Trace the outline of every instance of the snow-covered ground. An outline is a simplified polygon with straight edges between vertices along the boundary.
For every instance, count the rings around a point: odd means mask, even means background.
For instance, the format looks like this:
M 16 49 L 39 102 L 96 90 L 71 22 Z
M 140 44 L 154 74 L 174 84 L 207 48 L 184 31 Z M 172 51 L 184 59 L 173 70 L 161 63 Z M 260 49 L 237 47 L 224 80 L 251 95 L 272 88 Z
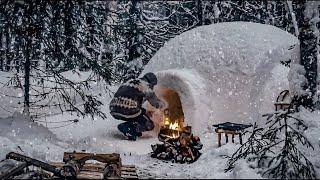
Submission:
M 261 177 L 252 170 L 245 163 L 237 168 L 235 172 L 231 173 L 224 173 L 226 159 L 221 156 L 226 155 L 231 155 L 238 146 L 237 139 L 235 144 L 226 144 L 219 148 L 217 144 L 217 136 L 212 130 L 200 135 L 201 141 L 204 145 L 201 157 L 194 164 L 179 164 L 158 160 L 150 157 L 151 148 L 151 144 L 159 143 L 158 139 L 148 136 L 143 137 L 136 141 L 127 141 L 121 133 L 117 131 L 116 125 L 121 122 L 109 117 L 105 120 L 98 118 L 91 120 L 90 118 L 84 119 L 80 119 L 79 123 L 66 126 L 65 127 L 55 128 L 57 125 L 49 122 L 55 122 L 61 120 L 73 119 L 74 117 L 66 115 L 57 115 L 42 119 L 48 123 L 35 123 L 27 121 L 21 114 L 17 113 L 12 117 L 0 119 L 0 159 L 3 159 L 8 152 L 13 151 L 46 161 L 62 161 L 64 151 L 81 151 L 101 153 L 111 153 L 116 152 L 121 154 L 123 164 L 132 164 L 137 166 L 139 177 L 144 178 L 244 178 L 248 177 L 257 178 Z M 105 101 L 106 105 L 110 99 L 106 95 Z
M 146 70 L 158 72 L 161 85 L 166 85 L 166 81 L 175 80 L 182 83 L 167 83 L 170 87 L 180 91 L 183 104 L 192 104 L 193 108 L 184 107 L 185 111 L 191 110 L 197 105 L 201 105 L 201 110 L 197 110 L 197 116 L 187 121 L 194 122 L 203 115 L 207 126 L 194 134 L 201 138 L 203 144 L 202 155 L 197 161 L 191 164 L 179 164 L 158 160 L 150 157 L 151 145 L 160 142 L 150 133 L 145 135 L 135 142 L 125 140 L 124 136 L 117 130 L 117 126 L 121 121 L 116 120 L 109 115 L 108 106 L 111 99 L 110 95 L 104 91 L 104 83 L 93 84 L 92 92 L 101 94 L 100 99 L 104 104 L 101 108 L 107 115 L 106 119 L 95 117 L 92 121 L 90 117 L 82 119 L 74 115 L 64 114 L 51 115 L 37 120 L 37 122 L 30 122 L 20 114 L 22 103 L 21 99 L 22 95 L 19 89 L 0 87 L 0 159 L 5 158 L 6 153 L 13 151 L 46 161 L 62 161 L 64 151 L 82 151 L 100 153 L 119 153 L 124 164 L 136 165 L 140 178 L 262 178 L 255 169 L 250 168 L 248 163 L 243 160 L 238 162 L 233 172 L 224 172 L 227 161 L 223 156 L 230 155 L 239 147 L 238 138 L 235 144 L 222 142 L 222 147 L 217 146 L 217 136 L 210 124 L 229 120 L 242 114 L 248 117 L 258 114 L 265 113 L 273 109 L 273 102 L 278 92 L 289 86 L 286 77 L 289 70 L 280 65 L 278 59 L 273 55 L 282 55 L 283 59 L 289 54 L 282 54 L 279 50 L 269 51 L 269 49 L 273 49 L 275 44 L 283 47 L 296 43 L 295 39 L 290 39 L 289 35 L 273 33 L 274 37 L 267 33 L 265 37 L 256 36 L 266 31 L 271 32 L 278 32 L 273 26 L 266 30 L 261 27 L 255 32 L 244 35 L 246 31 L 253 30 L 247 26 L 230 26 L 232 36 L 243 43 L 237 45 L 233 50 L 241 48 L 241 51 L 230 51 L 226 48 L 222 51 L 217 44 L 213 44 L 218 47 L 212 47 L 208 44 L 204 44 L 201 55 L 184 50 L 199 50 L 197 46 L 201 46 L 208 37 L 203 37 L 193 49 L 185 46 L 193 46 L 194 38 L 210 33 L 215 41 L 216 35 L 220 36 L 227 32 L 225 27 L 210 30 L 209 26 L 201 27 L 171 40 L 152 60 Z M 319 112 L 310 112 L 303 110 L 300 116 L 305 119 L 309 127 L 304 133 L 311 141 L 315 147 L 315 151 L 306 151 L 307 155 L 315 166 L 317 172 L 320 173 L 320 129 Z M 162 60 L 166 55 L 171 58 L 178 57 L 180 61 L 168 61 L 166 65 Z M 248 44 L 241 40 L 246 38 L 252 42 L 253 40 L 265 42 L 265 44 Z M 11 73 L 0 72 L 0 82 L 5 83 L 5 76 L 12 76 Z M 257 103 L 260 98 L 264 100 L 252 111 L 248 111 L 248 106 Z M 202 55 L 204 61 L 197 60 L 197 65 L 193 63 L 192 56 Z M 204 75 L 210 64 L 219 70 L 212 68 L 211 77 Z M 236 77 L 242 77 L 248 81 L 243 87 Z M 78 81 L 79 78 L 69 72 L 68 77 Z M 79 123 L 61 122 L 74 119 L 79 119 Z M 277 43 L 277 39 L 283 41 L 288 39 L 288 43 Z M 268 52 L 260 54 L 255 51 L 259 49 Z M 190 36 L 189 42 L 185 42 L 185 36 Z M 219 101 L 223 106 L 213 106 Z M 264 82 L 258 84 L 259 76 Z M 223 41 L 219 41 L 224 46 L 229 46 Z M 114 92 L 117 87 L 108 87 Z M 201 99 L 193 99 L 186 101 L 187 97 Z M 190 62 L 181 61 L 191 58 Z M 201 104 L 201 102 L 207 103 L 211 101 L 212 104 Z M 251 94 L 246 94 L 245 90 L 249 90 Z M 171 44 L 178 47 L 178 48 L 171 48 Z M 9 96 L 18 96 L 21 98 L 13 98 Z M 260 76 L 260 71 L 266 76 Z M 226 60 L 230 56 L 231 62 Z M 158 58 L 159 62 L 152 62 Z M 240 29 L 234 29 L 234 27 L 240 27 Z M 270 47 L 266 51 L 265 46 Z M 171 49 L 170 53 L 165 51 Z M 192 117 L 190 112 L 188 118 Z
M 116 120 L 111 117 L 108 112 L 108 105 L 111 99 L 108 93 L 103 93 L 101 100 L 105 105 L 101 108 L 108 115 L 106 120 L 96 117 L 93 121 L 90 117 L 83 119 L 67 114 L 60 114 L 46 117 L 38 120 L 39 123 L 31 122 L 21 115 L 19 107 L 14 115 L 7 112 L 0 120 L 0 159 L 4 159 L 6 154 L 12 151 L 24 154 L 45 161 L 62 161 L 64 151 L 81 151 L 101 153 L 111 153 L 116 152 L 121 154 L 123 164 L 132 164 L 137 166 L 139 177 L 144 178 L 244 178 L 248 177 L 257 178 L 261 177 L 252 169 L 248 168 L 247 163 L 238 167 L 235 172 L 224 173 L 225 164 L 228 160 L 221 156 L 232 154 L 239 145 L 236 138 L 236 144 L 226 144 L 219 148 L 217 144 L 217 136 L 212 129 L 200 134 L 201 142 L 204 144 L 201 157 L 194 164 L 178 164 L 159 160 L 150 157 L 151 148 L 151 144 L 160 143 L 157 138 L 152 137 L 148 134 L 134 142 L 125 140 L 124 136 L 118 131 L 116 127 L 121 121 Z M 10 103 L 4 101 L 11 99 L 3 97 L 1 101 L 3 105 L 7 103 L 6 109 L 14 111 L 16 109 L 10 106 Z M 80 120 L 76 124 L 68 122 L 64 123 L 54 123 L 78 118 Z M 98 84 L 92 89 L 95 91 L 101 91 L 103 84 Z M 13 95 L 19 93 L 18 89 L 15 91 L 11 89 L 10 93 Z M 3 73 L 1 75 L 9 76 L 11 74 Z M 113 91 L 118 87 L 110 87 Z M 5 81 L 2 77 L 0 80 Z
M 123 164 L 132 164 L 137 166 L 139 177 L 144 178 L 262 178 L 254 169 L 250 168 L 248 163 L 243 160 L 238 163 L 234 171 L 225 173 L 224 170 L 227 160 L 223 156 L 232 154 L 239 146 L 237 137 L 235 144 L 230 143 L 226 144 L 222 140 L 222 146 L 218 148 L 217 141 L 217 135 L 212 129 L 202 134 L 195 134 L 200 136 L 202 144 L 204 144 L 201 157 L 194 163 L 190 164 L 179 164 L 158 160 L 150 157 L 151 148 L 151 144 L 159 143 L 158 138 L 148 137 L 143 137 L 134 142 L 125 140 L 122 134 L 117 131 L 116 126 L 120 121 L 115 120 L 109 116 L 106 120 L 98 118 L 91 120 L 90 118 L 84 119 L 80 119 L 79 123 L 57 128 L 53 128 L 57 126 L 49 123 L 50 122 L 76 118 L 71 116 L 63 115 L 52 116 L 46 119 L 47 123 L 41 123 L 41 124 L 29 122 L 21 114 L 14 114 L 14 117 L 0 119 L 0 159 L 5 158 L 6 153 L 13 151 L 46 161 L 62 161 L 64 151 L 83 151 L 101 153 L 111 153 L 116 152 L 121 154 Z M 315 147 L 315 151 L 308 151 L 309 158 L 316 167 L 317 172 L 320 172 L 320 147 L 320 134 L 318 133 L 320 129 L 319 112 L 311 113 L 304 110 L 301 116 L 306 118 L 310 127 L 306 132 L 307 137 L 310 138 Z M 110 98 L 105 97 L 105 103 L 107 104 Z

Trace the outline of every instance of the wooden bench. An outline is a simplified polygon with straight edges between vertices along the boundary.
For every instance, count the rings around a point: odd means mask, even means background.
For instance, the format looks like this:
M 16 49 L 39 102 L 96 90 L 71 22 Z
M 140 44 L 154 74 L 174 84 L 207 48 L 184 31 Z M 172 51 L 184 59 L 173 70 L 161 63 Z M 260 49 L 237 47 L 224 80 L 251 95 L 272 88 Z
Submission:
M 224 122 L 226 123 L 222 123 L 213 125 L 215 127 L 216 127 L 215 131 L 218 135 L 218 147 L 222 146 L 221 145 L 221 134 L 224 133 L 225 135 L 226 143 L 228 143 L 228 135 L 231 134 L 232 136 L 232 143 L 234 143 L 234 137 L 235 135 L 239 135 L 239 140 L 241 145 L 242 143 L 242 131 L 247 128 L 252 126 L 253 125 L 239 124 L 228 122 Z

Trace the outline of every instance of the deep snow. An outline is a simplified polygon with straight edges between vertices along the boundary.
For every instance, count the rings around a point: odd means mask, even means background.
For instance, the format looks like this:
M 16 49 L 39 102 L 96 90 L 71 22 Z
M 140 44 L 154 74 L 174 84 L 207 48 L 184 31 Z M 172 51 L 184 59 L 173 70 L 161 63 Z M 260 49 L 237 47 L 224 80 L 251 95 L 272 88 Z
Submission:
M 123 136 L 116 130 L 116 125 L 121 121 L 116 121 L 108 117 L 107 121 L 99 118 L 93 121 L 89 119 L 83 119 L 77 124 L 73 124 L 65 127 L 55 128 L 46 127 L 45 124 L 41 124 L 29 122 L 20 114 L 16 114 L 12 118 L 0 119 L 0 147 L 0 159 L 5 158 L 5 154 L 12 151 L 24 154 L 45 161 L 62 161 L 63 156 L 63 152 L 76 150 L 77 151 L 87 150 L 85 152 L 108 153 L 116 152 L 121 154 L 123 164 L 133 164 L 137 166 L 138 172 L 140 178 L 247 178 L 245 177 L 259 178 L 259 175 L 245 163 L 237 168 L 235 172 L 224 173 L 226 160 L 221 156 L 226 155 L 231 155 L 238 145 L 230 144 L 224 145 L 218 149 L 216 135 L 212 130 L 204 134 L 200 135 L 201 140 L 204 145 L 203 149 L 201 150 L 202 154 L 198 161 L 192 164 L 176 164 L 155 159 L 150 157 L 151 144 L 160 143 L 156 138 L 144 137 L 135 142 L 125 140 Z M 48 122 L 57 121 L 62 118 L 67 119 L 74 117 L 64 115 L 51 117 L 46 119 Z
M 273 103 L 279 91 L 289 87 L 286 77 L 289 69 L 278 64 L 278 60 L 269 57 L 282 54 L 275 51 L 269 52 L 280 39 L 286 46 L 297 42 L 287 34 L 271 27 L 263 27 L 259 25 L 257 32 L 251 29 L 251 24 L 244 23 L 239 30 L 230 25 L 230 33 L 227 27 L 219 28 L 208 26 L 201 27 L 181 35 L 168 42 L 152 60 L 146 70 L 156 72 L 160 80 L 160 85 L 167 85 L 181 92 L 181 99 L 191 105 L 199 105 L 202 110 L 187 111 L 186 113 L 198 112 L 193 118 L 209 118 L 209 122 L 214 123 L 230 120 L 234 117 L 248 117 L 257 112 L 250 111 L 242 107 L 259 100 L 260 96 L 250 98 L 243 94 L 245 90 L 258 88 L 264 96 L 261 101 L 265 105 L 256 107 L 259 113 L 265 113 L 273 109 Z M 0 110 L 0 159 L 5 158 L 6 153 L 13 151 L 46 161 L 62 161 L 63 152 L 72 150 L 102 153 L 120 153 L 123 163 L 136 165 L 138 169 L 138 174 L 142 178 L 261 178 L 256 169 L 250 168 L 248 163 L 243 160 L 237 163 L 235 170 L 231 172 L 223 173 L 227 160 L 221 156 L 232 154 L 239 145 L 237 139 L 235 144 L 226 144 L 222 140 L 222 147 L 217 146 L 217 136 L 210 124 L 194 135 L 200 136 L 201 142 L 204 144 L 201 157 L 194 164 L 176 164 L 151 158 L 149 154 L 151 150 L 151 144 L 159 143 L 157 139 L 146 135 L 135 142 L 128 141 L 118 132 L 116 127 L 121 121 L 115 120 L 108 114 L 108 105 L 111 98 L 104 90 L 105 83 L 94 84 L 91 91 L 102 94 L 101 100 L 104 104 L 101 109 L 108 115 L 106 120 L 96 117 L 92 121 L 89 117 L 83 119 L 74 115 L 64 114 L 52 115 L 38 120 L 39 123 L 27 121 L 20 113 L 21 106 L 15 104 L 19 101 L 3 95 L 0 101 L 0 106 L 7 110 Z M 318 112 L 311 113 L 304 110 L 300 115 L 306 119 L 310 127 L 305 133 L 315 146 L 315 151 L 307 151 L 309 159 L 314 163 L 317 172 L 320 172 L 320 136 L 319 132 L 320 128 L 319 116 Z M 222 60 L 222 53 L 233 61 L 211 61 L 217 64 L 211 64 L 207 61 L 188 62 L 183 60 L 194 60 L 193 56 L 214 57 Z M 266 70 L 268 77 L 263 84 L 259 83 L 247 82 L 245 86 L 240 84 L 258 74 L 260 70 Z M 21 96 L 19 89 L 1 87 L 0 92 Z M 226 48 L 220 50 L 218 42 L 224 46 L 235 45 L 234 49 L 240 48 L 244 50 L 236 52 Z M 221 41 L 214 41 L 215 44 L 203 44 L 206 40 L 210 41 L 210 36 L 205 36 L 211 33 L 214 38 L 218 36 Z M 75 80 L 88 76 L 86 72 L 80 77 L 68 71 L 67 76 Z M 217 68 L 211 69 L 214 73 L 213 77 L 203 76 L 210 65 Z M 224 43 L 233 37 L 238 39 L 241 44 Z M 12 74 L 0 72 L 0 83 L 7 80 L 2 76 L 12 76 Z M 65 120 L 76 119 L 80 119 L 78 123 L 56 123 Z M 265 45 L 255 42 L 255 40 L 262 41 L 269 47 L 267 51 L 268 59 L 265 59 Z M 274 32 L 265 36 L 259 37 L 260 32 Z M 199 50 L 199 47 L 203 47 L 202 54 L 197 54 L 192 50 Z M 270 68 L 264 69 L 263 63 L 272 63 Z M 192 114 L 189 114 L 187 122 L 193 123 Z M 264 53 L 257 53 L 255 48 L 256 44 Z M 175 58 L 167 61 L 159 61 L 164 57 Z M 295 56 L 291 52 L 280 57 Z M 115 91 L 118 86 L 112 86 L 110 90 Z M 200 37 L 199 41 L 196 45 L 195 39 Z M 225 33 L 229 35 L 225 37 L 220 37 Z M 182 64 L 189 67 L 182 69 Z M 250 30 L 247 36 L 243 33 Z M 218 102 L 221 106 L 213 106 Z M 170 65 L 170 64 L 180 62 L 180 64 Z M 251 43 L 245 43 L 247 39 Z M 211 94 L 210 99 L 206 97 Z M 211 87 L 210 92 L 207 87 Z M 186 48 L 190 46 L 195 48 Z

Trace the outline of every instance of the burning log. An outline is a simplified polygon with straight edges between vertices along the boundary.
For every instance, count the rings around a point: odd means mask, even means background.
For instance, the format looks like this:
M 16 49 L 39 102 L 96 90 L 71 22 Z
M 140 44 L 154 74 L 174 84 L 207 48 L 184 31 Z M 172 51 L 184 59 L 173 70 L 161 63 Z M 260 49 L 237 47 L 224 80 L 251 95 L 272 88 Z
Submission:
M 172 162 L 186 163 L 184 162 L 190 163 L 194 162 L 199 158 L 201 154 L 198 150 L 201 150 L 203 145 L 202 144 L 199 137 L 195 136 L 191 133 L 191 128 L 192 127 L 188 126 L 183 128 L 182 129 L 181 131 L 177 130 L 167 129 L 165 128 L 161 129 L 158 137 L 160 141 L 164 143 L 160 144 L 151 145 L 153 152 L 151 153 L 151 157 L 160 159 L 165 160 L 172 160 Z M 180 136 L 175 136 L 172 134 L 177 134 Z

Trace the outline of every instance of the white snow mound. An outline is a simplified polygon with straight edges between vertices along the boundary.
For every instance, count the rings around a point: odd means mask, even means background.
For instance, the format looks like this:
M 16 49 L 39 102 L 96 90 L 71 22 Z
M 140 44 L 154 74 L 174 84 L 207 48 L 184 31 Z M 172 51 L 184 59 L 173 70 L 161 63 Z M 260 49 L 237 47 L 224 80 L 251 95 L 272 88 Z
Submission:
M 147 72 L 156 72 L 159 83 L 157 88 L 161 88 L 162 86 L 176 90 L 180 97 L 185 116 L 186 123 L 192 125 L 195 132 L 204 132 L 208 125 L 225 121 L 250 123 L 259 119 L 262 110 L 269 111 L 273 109 L 273 104 L 278 94 L 283 90 L 289 88 L 287 77 L 289 69 L 280 63 L 282 61 L 296 61 L 299 53 L 299 42 L 296 37 L 274 26 L 245 22 L 230 22 L 226 23 L 220 23 L 199 27 L 181 34 L 167 42 L 155 55 L 147 65 L 141 75 Z

